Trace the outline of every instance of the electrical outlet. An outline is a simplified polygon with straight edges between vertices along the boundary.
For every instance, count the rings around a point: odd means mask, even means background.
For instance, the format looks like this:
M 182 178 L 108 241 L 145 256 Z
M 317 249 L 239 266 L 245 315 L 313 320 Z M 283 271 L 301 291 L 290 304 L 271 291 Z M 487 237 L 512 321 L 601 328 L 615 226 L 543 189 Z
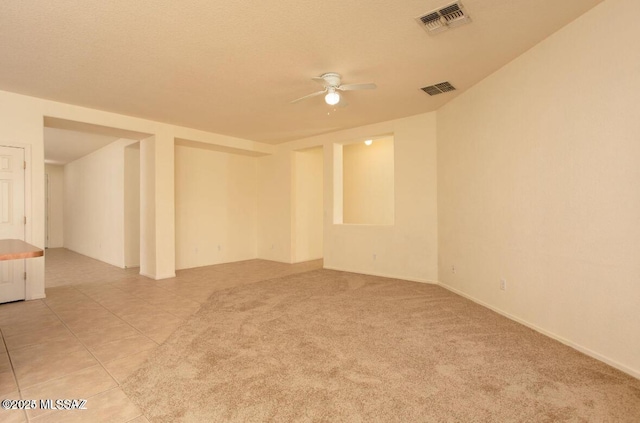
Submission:
M 500 289 L 504 291 L 506 290 L 506 280 L 504 279 L 500 279 Z
M 377 254 L 374 253 L 372 257 L 373 261 L 376 261 L 377 257 Z
M 218 251 L 221 251 L 222 248 L 221 245 L 218 245 Z
M 452 274 L 456 274 L 456 270 L 455 265 L 452 265 L 451 270 Z

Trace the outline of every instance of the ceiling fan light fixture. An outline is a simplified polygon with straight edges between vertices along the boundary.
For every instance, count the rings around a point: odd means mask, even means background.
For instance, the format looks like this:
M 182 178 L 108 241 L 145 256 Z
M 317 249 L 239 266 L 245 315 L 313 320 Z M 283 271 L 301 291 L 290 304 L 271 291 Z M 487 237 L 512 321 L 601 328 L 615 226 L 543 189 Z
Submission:
M 373 140 L 369 139 L 367 140 L 366 141 L 365 139 L 364 144 L 368 146 L 372 145 Z
M 329 105 L 335 105 L 339 103 L 340 99 L 340 95 L 334 90 L 336 89 L 331 88 L 325 96 L 325 102 Z
M 335 105 L 340 102 L 340 97 L 339 93 L 335 92 L 330 92 L 326 94 L 325 98 L 325 102 L 329 105 Z
M 334 106 L 340 104 L 340 108 L 347 104 L 342 99 L 339 91 L 371 90 L 377 88 L 376 84 L 372 83 L 341 84 L 341 75 L 336 73 L 325 73 L 320 76 L 311 78 L 322 85 L 323 89 L 291 101 L 291 103 L 296 103 L 309 98 L 323 95 L 327 105 Z

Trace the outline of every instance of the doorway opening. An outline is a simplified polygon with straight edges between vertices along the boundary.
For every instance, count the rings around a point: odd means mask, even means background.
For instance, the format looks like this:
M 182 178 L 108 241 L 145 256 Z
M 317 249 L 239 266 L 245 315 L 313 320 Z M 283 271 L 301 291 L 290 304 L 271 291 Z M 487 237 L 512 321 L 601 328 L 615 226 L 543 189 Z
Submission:
M 138 267 L 140 263 L 140 161 L 139 140 L 150 136 L 141 133 L 54 118 L 45 117 L 44 121 L 46 245 L 49 254 L 69 250 L 120 268 Z M 45 287 L 52 287 L 75 282 L 55 278 L 45 257 Z

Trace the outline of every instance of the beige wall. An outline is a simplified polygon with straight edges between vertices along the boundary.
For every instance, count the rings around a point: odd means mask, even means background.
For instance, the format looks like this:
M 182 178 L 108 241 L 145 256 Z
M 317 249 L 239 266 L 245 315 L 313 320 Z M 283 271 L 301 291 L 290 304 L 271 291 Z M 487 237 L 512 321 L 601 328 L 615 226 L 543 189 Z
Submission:
M 150 137 L 140 141 L 140 257 L 140 274 L 152 278 L 156 278 L 158 268 L 157 259 L 158 261 L 156 248 L 157 240 L 155 204 L 156 191 L 155 176 L 156 172 L 155 149 L 155 137 Z M 175 261 L 175 244 L 171 245 L 163 259 Z
M 318 147 L 301 151 L 294 152 L 293 157 L 294 179 L 293 196 L 293 233 L 292 262 L 300 262 L 323 258 L 323 211 L 324 207 L 323 200 L 323 147 Z
M 112 113 L 12 93 L 0 91 L 0 142 L 4 145 L 25 147 L 28 165 L 26 175 L 26 210 L 27 216 L 26 241 L 44 248 L 45 221 L 44 158 L 43 125 L 45 117 L 66 120 L 153 135 L 146 147 L 141 149 L 141 164 L 145 165 L 141 172 L 141 185 L 148 184 L 148 189 L 142 190 L 141 212 L 144 216 L 144 229 L 141 234 L 141 271 L 153 278 L 171 277 L 175 273 L 174 206 L 173 156 L 174 150 L 173 145 L 176 138 L 203 143 L 218 147 L 245 151 L 252 154 L 269 154 L 275 150 L 273 146 L 213 133 Z M 44 258 L 35 258 L 27 261 L 26 299 L 44 298 Z M 143 155 L 142 150 L 153 155 Z M 156 140 L 160 148 L 155 148 Z
M 292 168 L 291 155 L 292 151 L 324 145 L 324 265 L 328 268 L 430 282 L 437 282 L 436 132 L 435 112 L 342 131 L 279 145 L 277 153 L 271 156 L 259 159 L 261 188 L 258 193 L 260 197 L 258 238 L 259 248 L 259 257 L 288 262 L 292 261 L 292 251 L 286 247 L 274 254 L 269 247 L 284 242 L 290 245 L 293 236 L 291 222 L 292 182 Z M 395 223 L 391 225 L 352 225 L 334 224 L 334 203 L 339 203 L 343 196 L 340 188 L 334 189 L 334 145 L 379 136 L 394 133 L 395 165 Z
M 140 165 L 140 149 L 139 142 L 126 147 L 124 150 L 124 264 L 126 268 L 140 266 Z
M 135 141 L 121 139 L 90 154 L 65 165 L 64 198 L 64 232 L 65 248 L 119 267 L 125 267 L 124 258 L 124 185 L 125 147 Z
M 47 176 L 48 186 L 48 192 L 47 229 L 47 240 L 46 244 L 47 248 L 59 248 L 64 246 L 64 166 L 56 165 L 45 165 L 45 172 Z
M 343 224 L 369 224 L 386 225 L 394 223 L 394 152 L 393 137 L 377 139 L 370 146 L 361 141 L 343 145 Z
M 175 227 L 175 139 L 173 130 L 167 128 L 157 132 L 153 138 L 153 179 L 145 179 L 145 184 L 141 183 L 141 191 L 154 190 L 154 202 L 146 205 L 146 213 L 143 217 L 141 208 L 141 219 L 148 219 L 154 222 L 153 230 L 154 236 L 145 238 L 141 237 L 141 243 L 146 241 L 147 252 L 154 255 L 155 268 L 153 270 L 141 265 L 141 273 L 155 279 L 162 279 L 175 277 L 175 248 L 176 244 Z M 153 237 L 154 243 L 150 244 Z M 153 213 L 153 219 L 149 215 Z
M 393 225 L 362 225 L 334 224 L 325 220 L 325 266 L 329 268 L 428 282 L 437 282 L 437 254 L 436 125 L 435 112 L 360 128 L 334 135 L 331 139 L 342 142 L 390 133 L 394 134 L 394 152 L 395 168 L 394 185 L 395 217 Z M 326 160 L 331 168 L 326 170 L 326 175 L 333 176 L 333 160 Z M 334 199 L 333 194 L 325 190 L 325 198 Z M 333 181 L 327 186 L 333 190 Z M 335 206 L 330 204 L 330 211 Z
M 278 154 L 258 158 L 258 219 L 257 238 L 258 258 L 289 263 L 293 261 L 292 241 L 293 237 L 292 226 L 292 196 L 293 172 L 292 168 L 293 152 L 284 150 Z
M 628 43 L 640 39 L 640 28 L 635 21 L 640 12 L 640 1 L 622 0 L 602 3 L 438 111 L 438 159 L 440 282 L 640 377 L 640 120 L 638 116 L 638 94 L 640 90 L 640 57 Z M 500 278 L 506 279 L 507 290 L 499 290 Z
M 176 269 L 181 269 L 256 258 L 257 158 L 182 146 L 175 146 L 176 250 Z

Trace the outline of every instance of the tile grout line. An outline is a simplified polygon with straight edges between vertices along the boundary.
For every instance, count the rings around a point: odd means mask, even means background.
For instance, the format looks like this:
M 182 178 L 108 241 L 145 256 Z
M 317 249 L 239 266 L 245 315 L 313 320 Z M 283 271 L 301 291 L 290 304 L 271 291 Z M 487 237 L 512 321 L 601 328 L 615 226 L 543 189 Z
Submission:
M 161 344 L 145 334 L 135 326 L 123 319 L 101 303 L 89 295 L 76 288 L 74 285 L 68 285 L 72 288 L 89 299 L 89 300 L 94 302 L 138 333 L 139 336 L 142 336 L 156 345 L 152 348 L 142 350 L 124 357 L 121 357 L 117 359 L 125 358 L 138 353 L 154 349 Z M 45 302 L 45 304 L 51 311 L 71 333 L 85 348 L 118 384 L 120 387 L 120 384 L 116 378 L 107 370 L 104 364 L 117 360 L 103 361 L 98 358 L 91 350 L 53 309 Z M 128 336 L 112 341 L 105 342 L 97 345 L 103 345 L 112 342 L 116 342 L 122 339 L 132 338 L 134 336 Z M 111 287 L 115 289 L 120 289 L 116 287 Z
M 117 379 L 107 370 L 102 361 L 98 359 L 95 355 L 89 348 L 75 333 L 60 317 L 48 304 L 46 304 L 49 308 L 77 340 L 89 353 L 113 380 L 117 383 L 118 387 L 122 386 Z M 86 296 L 87 295 L 78 290 L 81 294 Z M 94 300 L 87 296 L 89 298 L 93 301 Z M 153 339 L 152 342 L 156 342 Z M 111 313 L 111 311 L 107 310 L 108 311 Z M 58 379 L 60 378 L 55 378 Z
M 148 301 L 149 300 L 140 296 L 135 293 L 130 293 L 110 283 L 112 289 L 117 289 L 123 293 L 139 300 L 145 301 L 146 303 L 155 308 L 160 306 L 156 305 Z M 192 301 L 198 303 L 200 307 L 202 304 L 180 295 L 174 292 L 161 287 L 156 287 L 154 288 L 163 290 L 169 294 L 178 296 L 185 300 Z M 94 299 L 94 298 L 78 289 L 78 291 L 82 293 L 101 305 L 102 307 L 106 309 L 110 312 L 115 315 L 109 308 L 105 306 L 97 300 Z M 161 308 L 160 310 L 182 320 L 186 319 L 185 318 L 174 314 Z M 193 315 L 197 310 L 192 313 Z
M 89 299 L 97 304 L 113 316 L 122 322 L 129 326 L 141 335 L 156 343 L 158 343 L 146 335 L 140 330 L 125 320 L 98 301 L 94 299 L 94 298 L 78 289 L 73 285 L 68 285 Z M 88 349 L 90 348 L 84 344 L 78 337 L 76 334 L 57 313 L 45 302 L 47 306 L 60 320 L 75 337 Z
M 77 336 L 67 325 L 53 309 L 47 304 L 43 300 L 43 302 L 56 316 L 78 341 L 89 353 L 96 361 L 100 367 L 102 367 L 105 372 L 109 375 L 116 384 L 116 387 L 106 390 L 91 396 L 87 398 L 87 399 L 108 391 L 113 389 L 120 388 L 121 390 L 121 384 L 117 378 L 105 367 L 101 360 L 98 359 L 95 355 Z M 97 303 L 98 302 L 94 300 L 81 291 L 73 287 L 75 289 L 83 295 L 84 295 L 88 298 Z M 46 381 L 47 382 L 54 380 L 60 379 L 69 375 L 65 375 L 58 378 L 56 378 Z M 31 422 L 32 420 L 25 411 L 25 413 L 28 422 Z M 98 303 L 101 306 L 106 309 L 105 307 Z M 106 310 L 113 314 L 110 310 Z M 46 413 L 42 415 L 50 414 Z M 152 339 L 151 341 L 155 343 Z M 157 346 L 153 348 L 155 349 L 157 347 Z M 134 417 L 138 418 L 139 416 Z M 138 328 L 133 328 L 136 329 Z M 84 369 L 79 369 L 82 370 Z M 125 395 L 126 397 L 126 392 Z M 144 414 L 139 414 L 142 415 Z
M 83 369 L 78 370 L 68 374 L 61 376 L 36 384 L 30 386 L 24 389 L 30 389 L 39 385 L 59 380 L 72 374 L 94 367 L 98 367 L 100 364 L 96 364 Z M 51 414 L 54 410 L 50 410 L 35 417 L 31 418 L 25 409 L 25 413 L 27 416 L 27 421 L 30 422 L 41 417 L 41 416 Z M 92 397 L 96 395 L 107 391 L 115 388 L 110 388 L 106 390 L 91 396 Z
M 82 399 L 84 399 L 88 400 L 97 396 L 116 389 L 121 389 L 120 385 L 113 387 L 92 395 Z M 41 416 L 45 416 L 53 414 L 54 410 L 50 410 L 47 412 L 39 415 L 32 419 L 29 419 L 28 422 L 30 422 L 38 420 L 43 421 Z M 141 416 L 147 417 L 142 413 L 141 414 L 137 416 L 132 419 L 124 421 L 121 423 L 126 423 L 136 419 L 137 418 Z M 126 395 L 128 399 L 128 397 L 125 392 L 125 397 Z M 129 400 L 134 404 L 133 401 Z M 138 408 L 136 404 L 136 408 L 140 409 Z M 28 414 L 27 417 L 28 419 Z
M 152 289 L 159 289 L 170 295 L 177 296 L 186 301 L 195 303 L 199 306 L 187 316 L 183 316 L 173 313 L 158 305 L 151 302 L 146 298 L 143 297 L 144 294 L 139 294 L 135 292 L 128 292 L 118 286 L 115 286 L 115 284 L 123 281 L 106 283 L 112 288 L 119 291 L 123 294 L 131 297 L 137 300 L 143 301 L 151 307 L 157 309 L 174 317 L 180 320 L 181 325 L 187 318 L 197 313 L 200 309 L 203 303 L 183 296 L 171 290 L 158 286 L 153 286 Z M 114 312 L 107 306 L 101 303 L 100 300 L 95 298 L 78 287 L 85 285 L 94 286 L 91 284 L 70 284 L 69 286 L 74 288 L 95 302 L 121 320 L 132 327 L 143 335 L 160 345 L 161 342 L 156 341 L 145 334 L 137 328 Z
M 9 350 L 4 337 L 4 334 L 2 334 L 2 337 L 6 352 L 11 366 L 14 379 L 20 398 L 24 400 L 21 386 L 18 381 L 14 366 L 13 367 L 13 362 L 11 359 L 11 355 L 9 354 Z M 26 408 L 25 410 L 22 410 L 24 418 L 26 422 L 30 422 L 32 420 L 27 412 Z M 43 300 L 39 300 L 43 305 L 51 310 L 48 306 Z M 55 316 L 60 320 L 59 316 Z M 65 323 L 61 321 L 63 324 Z M 1 334 L 1 328 L 0 331 Z M 57 379 L 59 378 L 54 378 Z
M 110 313 L 135 330 L 140 334 L 144 336 L 152 341 L 158 345 L 161 345 L 162 342 L 159 342 L 144 333 L 139 329 L 103 304 L 98 300 L 87 294 L 83 292 L 79 289 L 76 289 L 81 293 L 89 298 L 90 300 L 95 302 Z M 115 289 L 120 291 L 126 295 L 131 296 L 137 300 L 141 300 L 145 302 L 154 308 L 157 308 L 157 306 L 149 302 L 143 298 L 141 298 L 133 294 L 128 293 L 122 289 L 115 286 L 111 286 L 112 289 Z M 181 325 L 187 317 L 182 317 L 161 309 L 160 311 L 167 313 L 176 318 L 180 320 Z M 197 310 L 192 313 L 193 315 Z
M 18 383 L 17 377 L 16 375 L 14 366 L 9 351 L 2 329 L 0 329 L 0 337 L 1 337 L 10 366 L 14 382 L 17 389 L 19 398 L 24 399 L 22 396 L 22 392 Z M 25 410 L 21 410 L 24 418 L 26 422 L 29 422 L 28 414 Z
M 15 373 L 15 369 L 12 358 L 7 345 L 6 342 L 2 329 L 0 329 L 0 337 L 1 337 L 10 366 L 14 380 L 16 386 L 21 397 L 21 392 L 20 387 L 18 383 L 16 374 Z

